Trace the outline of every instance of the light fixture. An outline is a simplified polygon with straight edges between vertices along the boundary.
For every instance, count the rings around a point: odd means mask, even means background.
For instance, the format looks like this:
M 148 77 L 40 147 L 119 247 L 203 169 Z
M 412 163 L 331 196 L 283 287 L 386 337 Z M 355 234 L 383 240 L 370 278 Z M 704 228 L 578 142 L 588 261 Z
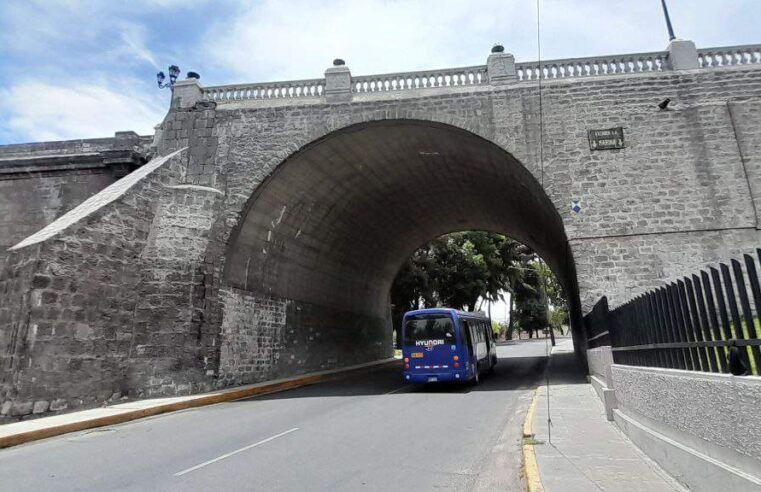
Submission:
M 157 72 L 157 83 L 159 88 L 173 87 L 180 73 L 179 67 L 175 65 L 171 65 L 168 67 L 169 81 L 165 83 L 166 77 L 163 71 Z

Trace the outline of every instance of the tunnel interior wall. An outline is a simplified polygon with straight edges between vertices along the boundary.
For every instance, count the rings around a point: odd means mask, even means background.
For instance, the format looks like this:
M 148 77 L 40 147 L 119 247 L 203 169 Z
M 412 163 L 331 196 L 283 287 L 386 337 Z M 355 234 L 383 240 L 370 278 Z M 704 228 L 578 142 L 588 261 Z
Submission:
M 366 316 L 308 303 L 284 300 L 269 296 L 263 296 L 233 288 L 222 290 L 223 306 L 219 370 L 219 384 L 224 386 L 253 383 L 313 372 L 338 368 L 386 358 L 393 356 L 388 320 L 380 317 Z

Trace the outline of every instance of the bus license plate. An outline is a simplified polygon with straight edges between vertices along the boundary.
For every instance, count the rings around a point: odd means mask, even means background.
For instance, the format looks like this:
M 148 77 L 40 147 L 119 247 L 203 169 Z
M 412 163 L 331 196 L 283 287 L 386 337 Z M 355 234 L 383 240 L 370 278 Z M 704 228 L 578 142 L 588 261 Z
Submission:
M 427 382 L 437 382 L 438 380 L 438 378 L 436 377 L 428 377 L 427 380 Z
M 411 354 L 412 359 L 413 358 L 423 358 L 424 354 L 420 352 L 415 352 Z

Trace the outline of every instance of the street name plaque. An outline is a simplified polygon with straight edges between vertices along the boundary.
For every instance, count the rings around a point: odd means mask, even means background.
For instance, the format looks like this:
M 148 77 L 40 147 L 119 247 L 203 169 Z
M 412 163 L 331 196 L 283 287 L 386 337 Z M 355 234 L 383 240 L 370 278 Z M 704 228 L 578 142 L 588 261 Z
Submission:
M 590 150 L 605 150 L 620 149 L 624 148 L 624 138 L 623 127 L 614 127 L 616 128 L 602 129 L 596 129 L 588 130 L 588 137 L 590 148 Z

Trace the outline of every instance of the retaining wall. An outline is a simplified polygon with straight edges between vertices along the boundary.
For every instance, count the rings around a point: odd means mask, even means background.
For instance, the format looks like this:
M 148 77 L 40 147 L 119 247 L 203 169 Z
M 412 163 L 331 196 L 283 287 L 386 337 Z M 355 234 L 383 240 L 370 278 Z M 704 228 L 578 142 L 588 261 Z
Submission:
M 761 491 L 761 378 L 750 376 L 738 377 L 726 374 L 716 374 L 670 369 L 628 366 L 613 364 L 610 368 L 618 408 L 613 410 L 615 421 L 634 443 L 679 481 L 694 491 Z

